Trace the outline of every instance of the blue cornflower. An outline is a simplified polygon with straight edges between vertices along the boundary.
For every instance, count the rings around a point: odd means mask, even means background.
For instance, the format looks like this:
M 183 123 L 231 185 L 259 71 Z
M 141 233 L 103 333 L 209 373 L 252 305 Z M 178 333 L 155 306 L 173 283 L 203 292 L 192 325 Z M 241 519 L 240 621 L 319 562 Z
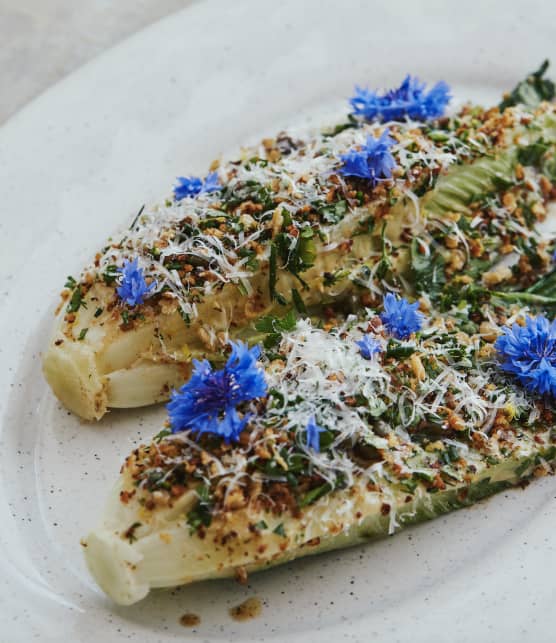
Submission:
M 117 289 L 118 296 L 129 306 L 134 306 L 142 304 L 145 296 L 158 284 L 154 281 L 147 285 L 143 274 L 143 270 L 138 267 L 138 258 L 133 261 L 125 261 L 122 268 L 117 271 L 122 275 L 120 284 Z
M 316 424 L 314 414 L 309 419 L 306 426 L 306 444 L 307 448 L 312 448 L 315 452 L 320 452 L 320 433 L 324 432 L 326 429 Z
M 389 131 L 386 129 L 378 139 L 368 135 L 366 143 L 360 150 L 353 149 L 340 156 L 343 165 L 338 171 L 345 176 L 354 176 L 362 178 L 370 179 L 374 185 L 378 181 L 392 177 L 392 171 L 396 166 L 396 162 L 390 151 L 391 146 L 395 143 L 395 140 L 389 136 Z
M 355 342 L 358 347 L 359 347 L 361 356 L 365 359 L 370 360 L 374 354 L 376 354 L 382 351 L 382 347 L 379 341 L 375 338 L 374 338 L 369 334 L 365 334 L 362 339 Z
M 413 333 L 421 329 L 424 319 L 424 315 L 418 312 L 419 302 L 411 304 L 404 298 L 400 298 L 389 292 L 384 298 L 383 304 L 384 309 L 380 316 L 383 323 L 389 333 L 398 339 L 407 339 Z
M 208 174 L 204 180 L 198 177 L 191 176 L 189 177 L 177 177 L 177 183 L 174 189 L 174 197 L 177 202 L 188 197 L 192 198 L 197 196 L 202 193 L 209 193 L 219 190 L 223 187 L 220 185 L 217 172 L 213 172 Z
M 220 190 L 222 189 L 222 185 L 221 185 L 218 177 L 218 173 L 215 171 L 207 174 L 203 183 L 202 192 L 208 193 Z
M 451 97 L 449 86 L 443 81 L 437 82 L 427 93 L 425 84 L 420 82 L 417 78 L 407 75 L 400 87 L 381 94 L 375 91 L 356 86 L 354 96 L 349 99 L 354 114 L 363 117 L 367 120 L 400 121 L 408 117 L 414 120 L 426 120 L 442 116 Z
M 223 437 L 226 443 L 237 440 L 252 415 L 247 414 L 242 417 L 238 416 L 237 405 L 264 396 L 267 392 L 267 385 L 263 370 L 256 364 L 260 354 L 260 346 L 255 346 L 250 349 L 242 341 L 236 343 L 230 342 L 232 352 L 223 369 L 215 371 L 207 360 L 193 360 L 194 367 L 191 379 L 178 390 L 173 392 L 171 400 L 167 405 L 172 429 L 174 433 L 188 429 L 197 434 L 212 433 Z
M 514 374 L 522 385 L 529 391 L 556 396 L 556 320 L 549 322 L 545 316 L 540 315 L 535 318 L 527 317 L 525 327 L 514 323 L 512 327 L 503 327 L 503 333 L 495 343 L 495 347 L 503 359 L 502 368 L 506 372 Z

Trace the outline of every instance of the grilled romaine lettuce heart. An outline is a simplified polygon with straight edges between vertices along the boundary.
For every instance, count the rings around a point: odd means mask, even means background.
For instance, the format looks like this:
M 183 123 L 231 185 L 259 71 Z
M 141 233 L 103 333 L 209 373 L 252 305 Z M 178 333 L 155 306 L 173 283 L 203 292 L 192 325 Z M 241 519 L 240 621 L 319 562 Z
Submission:
M 489 328 L 458 330 L 459 320 L 451 315 L 430 316 L 418 333 L 403 341 L 392 337 L 396 320 L 375 315 L 328 322 L 328 331 L 303 320 L 272 341 L 262 358 L 269 395 L 238 406 L 237 412 L 248 421 L 235 440 L 228 443 L 216 432 L 199 434 L 201 424 L 172 434 L 169 428 L 128 456 L 100 526 L 82 542 L 88 566 L 102 589 L 118 604 L 131 604 L 145 597 L 151 589 L 258 571 L 298 557 L 357 544 L 472 503 L 528 477 L 549 474 L 556 454 L 552 407 L 517 386 L 501 370 L 493 355 L 493 343 L 502 330 L 498 320 L 524 322 L 524 311 L 515 306 L 504 315 L 493 316 Z M 207 377 L 209 389 L 220 381 L 208 367 L 200 366 L 195 385 Z
M 240 159 L 216 165 L 219 188 L 207 189 L 194 198 L 177 197 L 140 212 L 124 235 L 101 250 L 77 280 L 69 279 L 51 343 L 44 355 L 44 373 L 54 392 L 66 407 L 86 419 L 100 419 L 109 407 L 136 407 L 166 399 L 171 389 L 188 378 L 192 357 L 218 357 L 229 338 L 247 337 L 254 322 L 269 314 L 282 315 L 291 307 L 301 313 L 336 302 L 374 303 L 389 287 L 429 298 L 436 305 L 452 297 L 449 285 L 467 268 L 471 279 L 480 279 L 504 256 L 515 251 L 528 257 L 530 269 L 543 273 L 550 259 L 533 227 L 545 217 L 547 200 L 551 197 L 556 124 L 555 106 L 546 102 L 537 107 L 511 106 L 502 112 L 467 106 L 453 117 L 431 122 L 367 123 L 354 119 L 328 130 L 300 135 L 282 134 L 242 153 Z M 395 164 L 391 179 L 375 181 L 343 175 L 341 156 L 365 145 L 369 136 L 378 139 L 387 129 L 392 140 L 390 151 Z M 137 260 L 146 294 L 136 306 L 118 295 L 124 263 Z M 508 279 L 508 268 L 485 283 L 489 289 Z M 507 286 L 513 290 L 529 286 L 515 281 Z

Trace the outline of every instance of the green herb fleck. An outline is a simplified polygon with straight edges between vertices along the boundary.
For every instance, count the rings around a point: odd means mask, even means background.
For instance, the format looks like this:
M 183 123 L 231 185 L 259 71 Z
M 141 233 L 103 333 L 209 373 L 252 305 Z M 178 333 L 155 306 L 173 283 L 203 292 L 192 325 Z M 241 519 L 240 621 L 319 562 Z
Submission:
M 263 520 L 261 520 L 258 522 L 253 526 L 255 530 L 259 531 L 266 530 L 268 527 L 267 523 Z
M 293 310 L 290 310 L 283 318 L 271 316 L 262 317 L 255 325 L 255 329 L 260 332 L 268 334 L 263 343 L 266 349 L 273 349 L 279 342 L 283 332 L 289 332 L 295 329 L 297 321 L 296 316 Z
M 128 540 L 130 544 L 137 540 L 137 538 L 135 535 L 135 530 L 140 527 L 142 523 L 140 522 L 135 522 L 127 529 L 124 535 Z
M 73 292 L 72 296 L 69 303 L 66 308 L 67 312 L 72 313 L 77 312 L 82 305 L 85 309 L 87 307 L 85 302 L 84 302 L 80 284 L 78 285 Z
M 287 303 L 286 299 L 281 294 L 276 291 L 277 275 L 277 246 L 273 242 L 270 247 L 269 266 L 269 291 L 271 300 L 276 301 L 282 305 L 286 305 Z
M 379 279 L 383 279 L 391 267 L 391 263 L 389 257 L 388 257 L 386 237 L 385 235 L 387 222 L 385 221 L 382 227 L 381 234 L 381 258 L 377 266 L 376 273 L 376 277 Z
M 274 256 L 274 265 L 270 267 L 275 271 L 271 283 L 275 287 L 276 279 L 277 261 L 279 257 L 283 263 L 282 267 L 292 273 L 302 284 L 307 289 L 307 285 L 303 280 L 299 274 L 312 267 L 316 258 L 316 248 L 314 240 L 314 232 L 310 226 L 305 226 L 299 231 L 299 235 L 296 237 L 285 233 L 281 233 L 276 236 L 271 247 L 271 263 Z
M 71 276 L 68 276 L 65 285 L 64 283 L 64 288 L 66 288 L 72 290 L 76 287 L 77 283 L 75 279 Z
M 412 355 L 416 350 L 415 346 L 403 344 L 393 339 L 389 339 L 385 355 L 387 359 L 388 358 L 404 359 Z
M 305 315 L 307 314 L 307 310 L 303 300 L 298 290 L 292 287 L 292 300 L 295 307 L 298 312 Z
M 333 488 L 329 482 L 314 488 L 305 494 L 299 501 L 299 507 L 301 508 L 311 504 L 326 494 L 330 492 Z
M 444 274 L 445 261 L 442 255 L 434 251 L 428 256 L 420 252 L 421 245 L 418 239 L 414 238 L 411 243 L 410 249 L 411 259 L 411 272 L 417 293 L 427 293 L 433 301 L 439 296 L 446 281 L 445 272 Z
M 106 267 L 105 271 L 102 275 L 104 281 L 108 286 L 114 283 L 118 275 L 118 267 L 115 265 L 110 265 Z
M 338 224 L 344 217 L 350 208 L 346 200 L 340 200 L 336 202 L 319 207 L 317 211 L 322 217 L 325 222 L 331 224 Z
M 143 212 L 145 207 L 145 204 L 143 204 L 135 216 L 129 228 L 129 230 L 133 230 L 139 218 Z
M 158 443 L 164 438 L 172 434 L 172 431 L 169 429 L 164 429 L 157 433 L 152 440 Z
M 281 523 L 275 527 L 273 531 L 273 533 L 274 533 L 282 537 L 286 537 L 286 533 L 284 529 L 283 523 Z
M 197 531 L 200 526 L 209 527 L 212 521 L 212 513 L 213 501 L 211 496 L 209 487 L 204 484 L 200 484 L 195 490 L 198 496 L 199 501 L 195 508 L 187 513 L 187 522 L 190 527 L 191 534 Z

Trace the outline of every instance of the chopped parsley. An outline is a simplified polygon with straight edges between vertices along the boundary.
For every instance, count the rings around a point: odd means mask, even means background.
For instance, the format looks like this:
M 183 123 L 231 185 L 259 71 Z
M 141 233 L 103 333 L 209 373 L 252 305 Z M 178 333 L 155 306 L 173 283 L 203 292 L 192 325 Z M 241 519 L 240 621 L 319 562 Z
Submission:
M 85 309 L 87 307 L 86 303 L 85 303 L 80 285 L 78 285 L 73 292 L 69 302 L 66 309 L 68 313 L 76 313 L 82 305 Z

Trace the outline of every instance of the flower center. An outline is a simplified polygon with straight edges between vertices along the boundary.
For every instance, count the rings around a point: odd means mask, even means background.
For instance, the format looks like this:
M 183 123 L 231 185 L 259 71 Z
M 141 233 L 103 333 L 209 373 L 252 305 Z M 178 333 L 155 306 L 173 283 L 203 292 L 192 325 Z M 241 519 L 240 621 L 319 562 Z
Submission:
M 532 348 L 532 352 L 534 357 L 539 360 L 545 359 L 549 361 L 552 365 L 556 365 L 556 344 L 555 340 L 551 339 L 544 339 L 534 343 L 538 344 Z

